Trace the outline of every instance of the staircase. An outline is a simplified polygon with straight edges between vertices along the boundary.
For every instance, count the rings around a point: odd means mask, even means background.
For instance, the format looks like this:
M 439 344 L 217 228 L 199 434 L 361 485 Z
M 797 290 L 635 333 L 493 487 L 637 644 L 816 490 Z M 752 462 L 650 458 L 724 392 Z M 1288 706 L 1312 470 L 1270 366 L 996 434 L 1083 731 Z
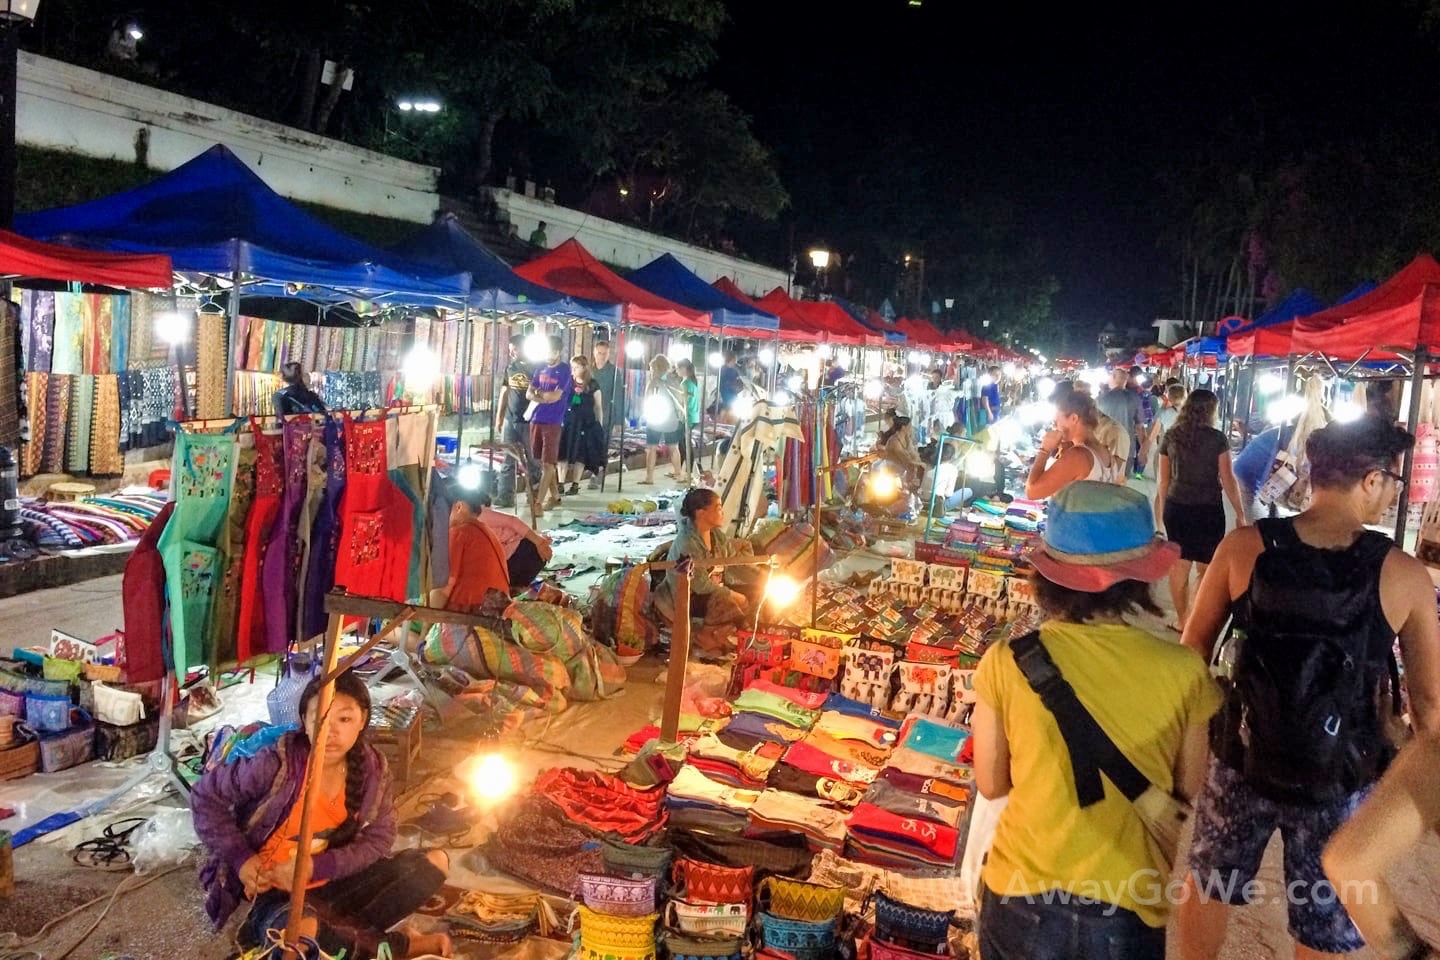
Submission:
M 545 251 L 528 243 L 525 238 L 511 235 L 509 224 L 490 203 L 488 195 L 477 202 L 441 195 L 440 200 L 440 212 L 453 214 L 458 222 L 474 237 L 512 267 L 530 261 Z

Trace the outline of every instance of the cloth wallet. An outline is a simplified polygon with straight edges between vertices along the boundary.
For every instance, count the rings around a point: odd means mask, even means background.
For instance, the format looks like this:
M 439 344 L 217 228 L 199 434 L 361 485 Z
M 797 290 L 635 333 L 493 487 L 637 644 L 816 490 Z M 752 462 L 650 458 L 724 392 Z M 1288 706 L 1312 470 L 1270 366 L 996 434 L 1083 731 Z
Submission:
M 1100 777 L 1103 772 L 1132 804 L 1145 827 L 1171 866 L 1177 856 L 1181 830 L 1192 812 L 1189 804 L 1152 784 L 1119 749 L 1077 697 L 1073 688 L 1061 674 L 1041 641 L 1037 630 L 1011 641 L 1011 648 L 1018 666 L 1028 683 L 1055 717 L 1069 753 L 1080 807 L 1086 807 L 1103 800 L 1104 790 Z

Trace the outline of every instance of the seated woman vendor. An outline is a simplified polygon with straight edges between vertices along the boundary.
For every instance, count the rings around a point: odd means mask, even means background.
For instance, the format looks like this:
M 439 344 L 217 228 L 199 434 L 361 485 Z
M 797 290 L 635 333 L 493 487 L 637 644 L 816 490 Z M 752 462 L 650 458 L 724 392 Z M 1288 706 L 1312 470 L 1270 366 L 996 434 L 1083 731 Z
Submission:
M 312 813 L 314 836 L 306 919 L 302 924 L 328 955 L 344 949 L 348 957 L 373 957 L 385 942 L 395 957 L 450 953 L 451 940 L 444 934 L 423 935 L 409 926 L 386 932 L 427 902 L 444 883 L 449 862 L 442 851 L 407 850 L 389 856 L 396 834 L 396 815 L 386 759 L 365 738 L 372 705 L 364 682 L 348 671 L 336 679 L 322 770 Z M 245 898 L 253 903 L 238 936 L 246 948 L 264 943 L 269 930 L 282 931 L 286 927 L 311 743 L 318 726 L 319 679 L 306 686 L 299 703 L 305 731 L 292 731 L 251 758 L 240 759 L 206 772 L 190 795 L 194 826 L 209 855 L 201 873 L 209 918 L 220 927 Z
M 750 552 L 748 541 L 734 541 L 722 528 L 725 522 L 723 503 L 715 490 L 696 488 L 688 492 L 681 504 L 677 534 L 668 552 L 667 559 L 673 561 L 688 557 L 695 560 L 723 559 Z M 734 575 L 739 570 L 715 569 L 696 569 L 691 576 L 691 617 L 704 619 L 706 629 L 696 635 L 696 646 L 716 653 L 724 647 L 729 628 L 742 622 L 753 612 L 751 601 Z M 665 618 L 673 622 L 676 573 L 670 569 L 655 593 L 655 605 Z
M 918 488 L 923 481 L 926 465 L 919 453 L 910 417 L 898 415 L 894 409 L 883 412 L 880 424 L 881 430 L 878 436 L 875 449 L 903 480 L 908 489 Z
M 510 568 L 506 550 L 494 530 L 481 519 L 482 512 L 489 503 L 489 497 L 478 490 L 453 481 L 451 489 L 453 501 L 449 518 L 448 546 L 449 578 L 444 586 L 433 589 L 430 594 L 430 606 L 464 613 L 474 612 L 482 605 L 491 590 L 497 590 L 508 596 L 511 588 Z

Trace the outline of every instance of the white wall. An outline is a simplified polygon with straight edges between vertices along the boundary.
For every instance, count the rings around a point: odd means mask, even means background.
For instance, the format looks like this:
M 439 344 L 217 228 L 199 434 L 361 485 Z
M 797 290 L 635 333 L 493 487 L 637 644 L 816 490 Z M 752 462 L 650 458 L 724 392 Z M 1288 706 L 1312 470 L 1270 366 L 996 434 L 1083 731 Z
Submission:
M 247 162 L 271 188 L 287 197 L 340 209 L 428 224 L 438 207 L 438 169 L 389 157 L 318 135 L 22 51 L 18 63 L 17 140 L 22 145 L 73 152 L 84 156 L 135 162 L 137 134 L 148 130 L 147 166 L 162 173 L 171 170 L 220 142 Z
M 787 284 L 787 272 L 698 247 L 505 189 L 496 188 L 491 191 L 502 214 L 517 228 L 520 238 L 528 238 L 540 221 L 545 221 L 548 245 L 553 248 L 574 237 L 597 258 L 608 264 L 629 269 L 640 267 L 667 252 L 709 283 L 726 275 L 750 296 L 760 297 L 777 287 L 784 289 Z

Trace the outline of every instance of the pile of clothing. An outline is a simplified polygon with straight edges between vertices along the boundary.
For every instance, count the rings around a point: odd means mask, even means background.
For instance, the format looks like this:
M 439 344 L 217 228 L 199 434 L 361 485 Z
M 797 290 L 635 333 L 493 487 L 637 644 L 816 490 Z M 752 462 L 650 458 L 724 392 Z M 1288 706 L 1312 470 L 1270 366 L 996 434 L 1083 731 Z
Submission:
M 37 545 L 44 549 L 64 550 L 137 541 L 166 503 L 166 498 L 157 492 L 117 494 L 103 497 L 90 497 L 75 501 L 49 501 L 27 498 L 21 500 L 21 520 Z

